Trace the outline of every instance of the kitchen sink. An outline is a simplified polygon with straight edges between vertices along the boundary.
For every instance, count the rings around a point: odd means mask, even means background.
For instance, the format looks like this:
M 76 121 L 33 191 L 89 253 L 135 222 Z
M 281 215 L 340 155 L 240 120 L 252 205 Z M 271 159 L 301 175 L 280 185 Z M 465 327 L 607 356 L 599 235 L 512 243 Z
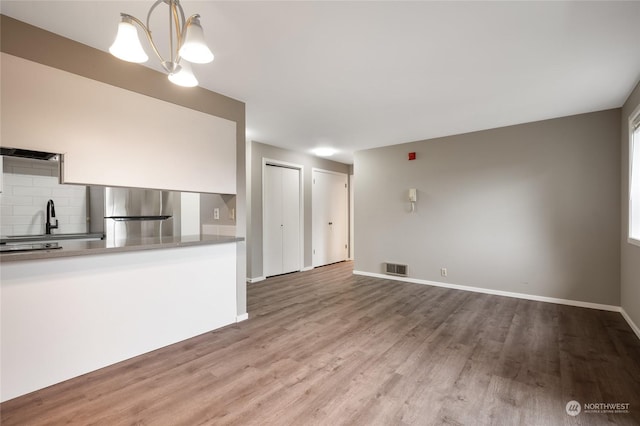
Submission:
M 33 251 L 50 250 L 59 249 L 63 248 L 57 243 L 30 243 L 28 244 L 10 244 L 0 245 L 0 253 L 14 252 Z
M 85 239 L 103 239 L 105 234 L 99 233 L 71 233 L 65 234 L 59 233 L 61 234 L 49 234 L 27 235 L 22 235 L 2 236 L 0 239 L 0 244 L 30 243 L 35 243 L 40 242 L 45 243 L 49 241 Z
M 39 234 L 35 234 L 37 235 L 21 235 L 3 236 L 2 239 L 11 240 L 17 239 L 32 238 L 44 239 L 49 237 L 52 235 Z

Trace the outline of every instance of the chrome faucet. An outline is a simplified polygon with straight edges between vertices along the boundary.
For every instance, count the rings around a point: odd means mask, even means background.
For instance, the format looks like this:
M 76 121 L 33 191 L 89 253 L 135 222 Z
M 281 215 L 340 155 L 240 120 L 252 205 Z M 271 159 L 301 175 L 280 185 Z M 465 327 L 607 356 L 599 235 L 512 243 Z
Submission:
M 49 199 L 47 203 L 46 212 L 46 224 L 45 226 L 47 235 L 51 234 L 51 230 L 53 229 L 57 229 L 58 227 L 58 220 L 56 219 L 55 208 L 53 200 Z M 55 220 L 55 225 L 51 225 L 51 219 L 54 218 Z

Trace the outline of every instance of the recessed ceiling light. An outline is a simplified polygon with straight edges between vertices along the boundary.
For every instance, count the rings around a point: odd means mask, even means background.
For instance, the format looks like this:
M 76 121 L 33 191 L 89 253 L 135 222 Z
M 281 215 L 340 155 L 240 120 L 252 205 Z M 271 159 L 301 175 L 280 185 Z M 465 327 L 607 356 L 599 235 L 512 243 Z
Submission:
M 331 156 L 335 154 L 337 151 L 336 149 L 328 147 L 320 147 L 312 150 L 313 154 L 318 156 L 325 157 Z

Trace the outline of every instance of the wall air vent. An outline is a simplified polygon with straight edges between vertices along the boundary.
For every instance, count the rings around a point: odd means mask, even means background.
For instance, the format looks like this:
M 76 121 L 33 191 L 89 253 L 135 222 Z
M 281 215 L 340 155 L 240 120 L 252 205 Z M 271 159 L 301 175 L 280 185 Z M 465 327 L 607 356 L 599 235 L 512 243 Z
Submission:
M 384 264 L 385 268 L 385 273 L 390 275 L 403 276 L 407 276 L 407 265 L 391 263 L 389 263 L 388 262 Z

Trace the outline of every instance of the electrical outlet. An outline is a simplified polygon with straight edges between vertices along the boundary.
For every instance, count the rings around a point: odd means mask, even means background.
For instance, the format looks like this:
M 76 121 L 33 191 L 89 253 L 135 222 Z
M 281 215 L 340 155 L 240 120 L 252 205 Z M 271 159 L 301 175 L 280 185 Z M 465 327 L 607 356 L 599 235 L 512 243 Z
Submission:
M 215 208 L 214 211 L 214 218 L 215 220 L 219 220 L 220 218 L 220 213 L 219 208 Z
M 441 276 L 443 277 L 447 277 L 447 268 L 441 268 Z

